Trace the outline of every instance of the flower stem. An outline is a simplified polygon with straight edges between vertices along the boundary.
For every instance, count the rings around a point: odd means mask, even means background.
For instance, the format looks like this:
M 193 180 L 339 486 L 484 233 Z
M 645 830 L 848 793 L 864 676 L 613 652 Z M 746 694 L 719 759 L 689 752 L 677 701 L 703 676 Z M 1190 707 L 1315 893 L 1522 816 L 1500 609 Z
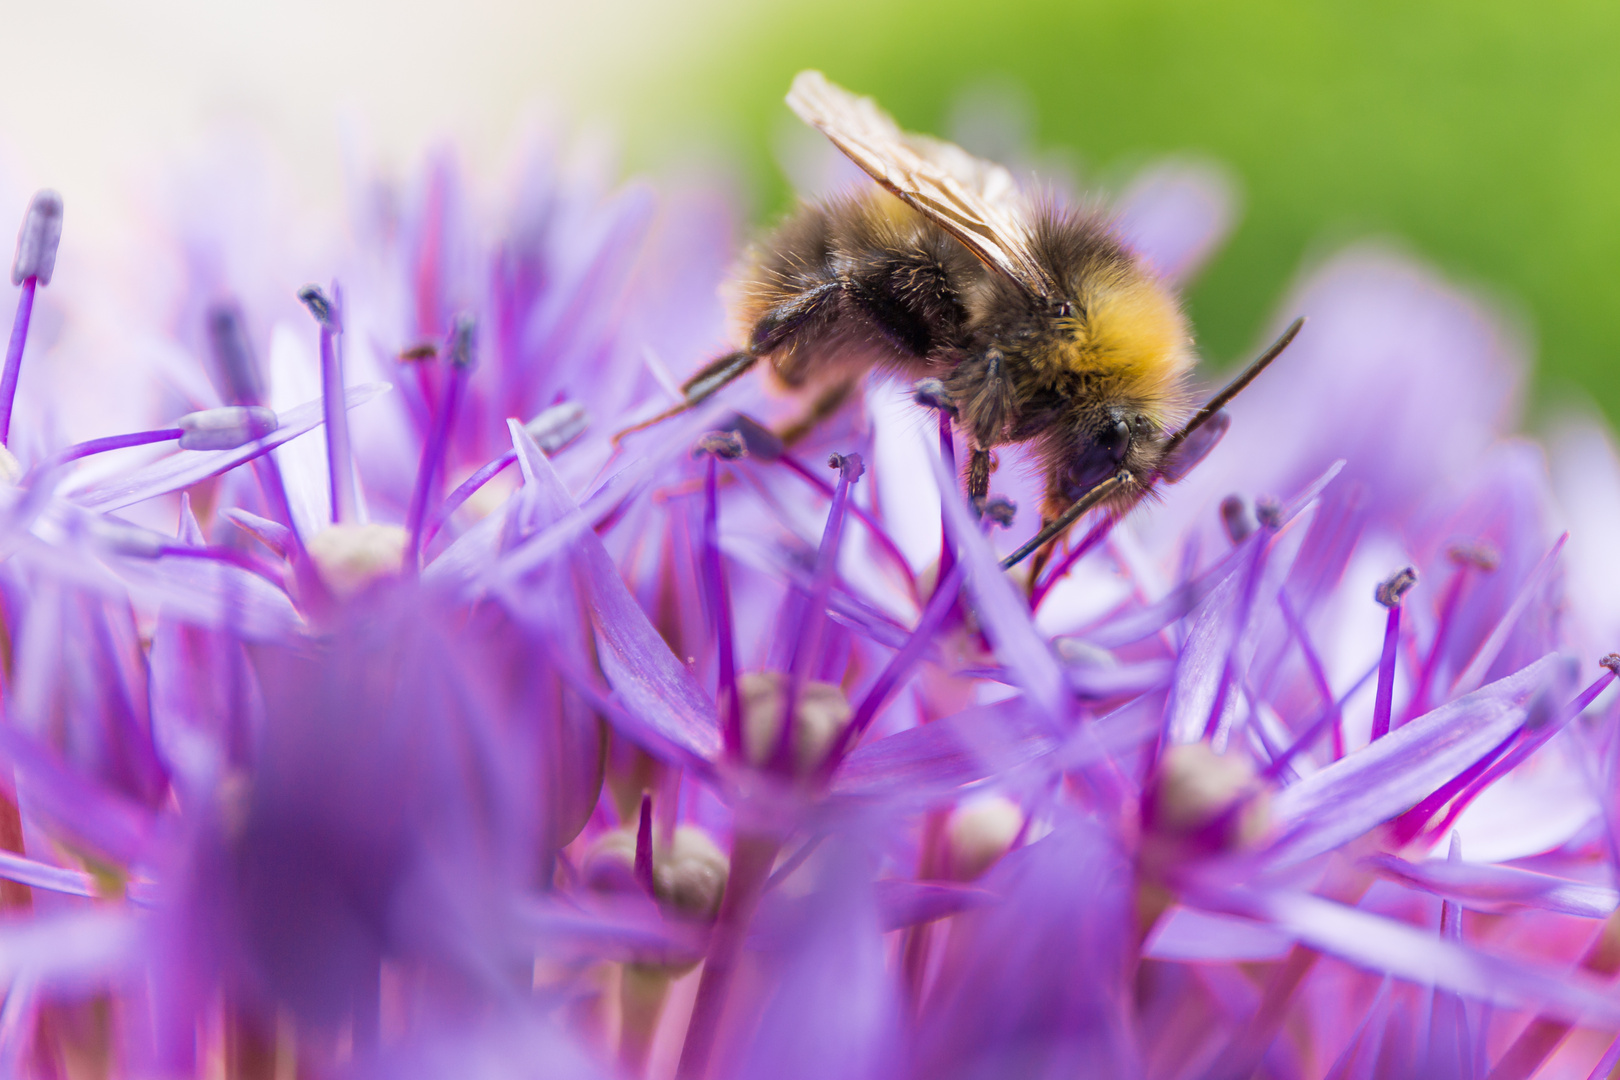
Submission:
M 949 415 L 941 409 L 938 414 L 940 449 L 947 476 L 956 476 L 956 467 L 954 449 L 954 433 Z M 942 581 L 949 573 L 955 561 L 955 553 L 950 541 L 949 529 L 946 520 L 946 512 L 942 505 L 941 514 L 941 547 L 936 576 L 936 581 Z M 951 497 L 951 492 L 941 492 L 941 500 Z
M 429 544 L 448 519 L 480 489 L 506 468 L 517 460 L 517 451 L 509 450 L 480 468 L 450 494 L 433 514 L 429 516 L 423 527 L 422 546 Z
M 891 693 L 909 673 L 933 642 L 937 631 L 954 605 L 964 573 L 960 563 L 938 585 L 911 635 L 877 677 L 857 707 L 851 720 L 837 736 L 822 765 L 824 776 L 829 777 L 843 756 L 861 737 Z
M 634 1079 L 645 1075 L 648 1060 L 671 980 L 666 969 L 648 965 L 626 964 L 621 971 L 620 994 L 621 1027 L 619 1050 L 619 1062 L 625 1075 Z
M 1107 537 L 1119 519 L 1119 514 L 1110 512 L 1104 515 L 1072 549 L 1037 584 L 1031 596 L 1030 607 L 1032 611 L 1036 610 L 1055 585 L 1066 575 L 1079 560 Z
M 1389 733 L 1392 707 L 1393 689 L 1400 624 L 1401 606 L 1395 605 L 1388 609 L 1385 634 L 1380 664 L 1371 734 L 1371 740 L 1376 741 Z
M 320 348 L 324 423 L 328 453 L 332 523 L 337 524 L 354 521 L 357 517 L 358 500 L 354 482 L 350 433 L 347 420 L 341 335 L 341 294 L 334 285 L 328 316 L 320 319 Z
M 808 608 L 790 666 L 788 685 L 783 704 L 783 720 L 774 754 L 773 766 L 783 773 L 793 773 L 796 705 L 805 683 L 813 677 L 821 658 L 821 646 L 832 582 L 836 573 L 838 556 L 851 486 L 862 470 L 858 454 L 846 460 L 835 455 L 834 460 L 840 473 L 818 552 Z
M 914 597 L 917 592 L 915 577 L 904 555 L 882 525 L 852 499 L 848 507 L 849 511 L 866 526 L 872 539 L 903 576 Z M 824 496 L 830 499 L 834 496 L 834 486 L 815 474 L 804 464 L 790 454 L 783 453 L 778 460 L 814 487 Z
M 735 650 L 729 595 L 719 543 L 717 478 L 717 459 L 711 455 L 705 476 L 702 551 L 704 584 L 718 645 L 719 693 L 722 700 L 724 745 L 729 753 L 735 756 L 742 754 L 742 706 L 736 682 Z
M 1533 1075 L 1574 1026 L 1566 1020 L 1539 1015 L 1525 1028 L 1487 1076 L 1487 1080 L 1524 1080 Z M 1598 937 L 1581 960 L 1580 967 L 1597 975 L 1611 976 L 1620 970 L 1620 910 L 1608 916 Z
M 1428 699 L 1443 649 L 1449 637 L 1450 630 L 1466 579 L 1474 564 L 1460 561 L 1454 569 L 1446 587 L 1441 603 L 1434 637 L 1427 655 L 1419 670 L 1417 682 L 1404 714 L 1405 720 L 1409 721 L 1426 711 Z
M 702 1080 L 707 1070 L 731 984 L 753 914 L 781 844 L 777 837 L 741 832 L 733 840 L 730 857 L 730 871 L 706 957 L 675 1080 Z
M 30 276 L 23 281 L 8 346 L 3 372 L 0 376 L 0 444 L 9 444 L 10 434 L 9 430 L 20 373 L 20 367 L 27 337 L 38 280 L 36 276 Z
M 1211 1067 L 1204 1073 L 1203 1080 L 1245 1080 L 1255 1073 L 1282 1027 L 1297 992 L 1321 955 L 1317 950 L 1297 943 L 1271 975 L 1256 1011 L 1231 1039 Z M 1372 878 L 1357 872 L 1354 878 L 1336 884 L 1332 883 L 1324 891 L 1327 895 L 1351 907 L 1356 906 L 1372 883 Z
M 31 471 L 36 474 L 87 457 L 137 446 L 179 439 L 185 433 L 179 427 L 98 438 L 72 445 L 48 457 Z
M 1261 526 L 1246 542 L 1254 545 L 1244 579 L 1233 627 L 1232 637 L 1227 649 L 1220 680 L 1203 735 L 1219 753 L 1223 751 L 1230 734 L 1230 725 L 1225 716 L 1232 689 L 1239 676 L 1240 652 L 1250 621 L 1272 534 L 1270 526 Z
M 462 364 L 451 365 L 450 376 L 444 398 L 434 417 L 434 423 L 423 448 L 415 484 L 407 513 L 408 545 L 404 565 L 413 572 L 419 565 L 421 551 L 424 545 L 424 521 L 427 503 L 443 465 L 451 429 L 454 423 L 466 375 L 466 369 Z

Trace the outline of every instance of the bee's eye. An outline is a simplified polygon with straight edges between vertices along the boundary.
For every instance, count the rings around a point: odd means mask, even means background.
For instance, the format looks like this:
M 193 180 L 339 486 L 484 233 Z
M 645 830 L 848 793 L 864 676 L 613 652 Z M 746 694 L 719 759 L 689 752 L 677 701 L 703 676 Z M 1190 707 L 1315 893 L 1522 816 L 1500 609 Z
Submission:
M 1123 459 L 1129 447 L 1131 439 L 1131 426 L 1122 418 L 1117 418 L 1110 429 L 1106 429 L 1099 441 L 1099 446 L 1105 450 L 1116 464 Z

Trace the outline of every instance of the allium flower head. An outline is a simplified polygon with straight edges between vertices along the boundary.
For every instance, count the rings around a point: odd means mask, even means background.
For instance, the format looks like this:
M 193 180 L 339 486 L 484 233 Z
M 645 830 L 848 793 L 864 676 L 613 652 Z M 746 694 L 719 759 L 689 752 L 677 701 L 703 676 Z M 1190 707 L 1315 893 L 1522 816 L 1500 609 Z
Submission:
M 998 561 L 1034 531 L 1039 492 L 1010 451 L 983 506 L 959 495 L 960 440 L 937 387 L 877 383 L 794 439 L 781 437 L 792 406 L 746 379 L 703 407 L 615 443 L 613 434 L 667 408 L 679 377 L 725 348 L 718 288 L 734 252 L 724 202 L 710 194 L 623 187 L 546 143 L 530 154 L 502 211 L 438 155 L 414 184 L 360 195 L 351 247 L 312 257 L 237 212 L 273 201 L 217 181 L 173 238 L 174 295 L 131 334 L 152 343 L 152 398 L 93 410 L 119 424 L 79 440 L 13 402 L 28 365 L 54 360 L 29 342 L 31 313 L 69 283 L 53 267 L 64 204 L 47 192 L 25 210 L 13 275 L 20 303 L 0 385 L 0 850 L 0 1071 L 28 1076 L 1136 1077 L 1602 1075 L 1617 1054 L 1616 911 L 1615 619 L 1605 557 L 1619 521 L 1613 450 L 1593 427 L 1542 450 L 1510 433 L 1524 363 L 1518 344 L 1482 304 L 1406 256 L 1355 248 L 1312 270 L 1280 310 L 1312 322 L 1141 509 L 1094 511 L 1032 571 Z M 1181 161 L 1150 167 L 1120 199 L 1123 238 L 1171 282 L 1191 277 L 1232 220 L 1231 188 L 1213 168 Z

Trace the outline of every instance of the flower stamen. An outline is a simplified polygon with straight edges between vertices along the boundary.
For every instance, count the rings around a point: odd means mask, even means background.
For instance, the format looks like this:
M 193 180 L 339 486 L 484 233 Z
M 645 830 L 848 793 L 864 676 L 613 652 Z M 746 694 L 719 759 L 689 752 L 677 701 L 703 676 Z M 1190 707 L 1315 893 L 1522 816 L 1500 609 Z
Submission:
M 743 729 L 742 704 L 736 676 L 735 647 L 730 600 L 719 541 L 717 482 L 718 454 L 711 454 L 706 469 L 704 483 L 704 506 L 702 526 L 701 579 L 716 640 L 718 656 L 718 685 L 725 748 L 734 758 L 743 752 Z
M 20 229 L 11 278 L 13 284 L 21 287 L 3 371 L 0 375 L 0 444 L 9 444 L 9 429 L 37 286 L 50 283 L 60 238 L 63 207 L 61 197 L 49 189 L 35 193 Z
M 798 699 L 820 660 L 827 606 L 835 573 L 851 485 L 864 474 L 864 465 L 859 454 L 842 455 L 834 454 L 828 460 L 829 467 L 838 470 L 839 476 L 819 550 L 805 622 L 798 639 L 790 665 L 787 693 L 783 708 L 784 717 L 795 717 Z M 777 769 L 791 772 L 794 752 L 794 723 L 786 722 L 779 734 L 773 764 Z
M 331 518 L 335 525 L 355 520 L 358 513 L 358 502 L 354 479 L 351 444 L 345 401 L 343 359 L 341 348 L 341 292 L 334 283 L 332 296 L 328 297 L 317 285 L 307 285 L 297 294 L 319 325 L 323 407 L 331 496 Z
M 1375 589 L 1375 600 L 1388 609 L 1384 641 L 1382 649 L 1371 733 L 1371 740 L 1376 741 L 1389 733 L 1397 652 L 1400 630 L 1400 618 L 1403 598 L 1418 581 L 1416 569 L 1409 566 L 1397 572 Z
M 435 414 L 429 437 L 424 444 L 417 476 L 407 514 L 406 528 L 408 539 L 404 565 L 408 571 L 414 571 L 419 565 L 423 541 L 423 527 L 427 501 L 442 470 L 450 433 L 454 423 L 465 382 L 473 365 L 476 324 L 472 316 L 464 313 L 456 317 L 449 346 L 450 376 L 443 400 Z

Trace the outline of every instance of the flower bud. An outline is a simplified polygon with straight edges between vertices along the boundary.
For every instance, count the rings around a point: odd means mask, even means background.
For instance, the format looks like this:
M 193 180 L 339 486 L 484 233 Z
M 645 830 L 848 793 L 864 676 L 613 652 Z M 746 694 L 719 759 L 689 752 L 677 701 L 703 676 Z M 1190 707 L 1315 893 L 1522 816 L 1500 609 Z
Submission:
M 996 795 L 973 800 L 957 807 L 950 816 L 945 826 L 949 857 L 947 872 L 952 879 L 965 882 L 978 879 L 1009 850 L 1023 826 L 1024 816 L 1017 804 L 1002 796 Z
M 700 922 L 710 922 L 717 914 L 729 874 L 729 860 L 704 830 L 694 826 L 677 826 L 668 847 L 654 847 L 652 880 L 654 897 L 666 914 Z M 586 887 L 594 892 L 620 895 L 640 892 L 642 888 L 635 875 L 636 835 L 633 827 L 621 827 L 602 834 L 592 843 L 582 863 L 581 874 Z
M 176 424 L 184 432 L 179 440 L 180 448 L 188 450 L 226 450 L 233 449 L 273 433 L 280 425 L 275 411 L 261 406 L 229 406 L 190 413 L 179 418 Z
M 590 418 L 584 406 L 576 402 L 563 402 L 545 409 L 526 424 L 524 430 L 548 456 L 559 450 L 581 434 L 589 426 Z
M 793 771 L 799 775 L 808 774 L 820 765 L 832 743 L 852 718 L 852 710 L 841 688 L 825 682 L 805 681 L 795 704 L 794 728 L 792 733 Z M 786 674 L 778 672 L 756 672 L 740 674 L 737 681 L 743 708 L 744 747 L 747 759 L 762 768 L 774 758 L 780 738 L 789 679 Z
M 11 281 L 18 286 L 31 277 L 36 278 L 41 285 L 50 284 L 61 233 L 63 209 L 62 200 L 56 192 L 46 189 L 35 194 L 19 231 Z
M 1204 741 L 1170 746 L 1162 755 L 1156 775 L 1144 795 L 1143 814 L 1144 832 L 1181 850 L 1212 854 L 1250 848 L 1266 835 L 1270 823 L 1269 802 L 1249 762 L 1236 754 L 1219 755 Z
M 718 912 L 729 874 L 729 861 L 724 853 L 702 829 L 685 825 L 676 827 L 668 850 L 654 852 L 653 876 L 655 896 L 666 909 L 682 917 L 705 922 L 711 921 Z
M 586 888 L 594 892 L 617 895 L 639 892 L 640 887 L 635 878 L 634 864 L 635 860 L 636 838 L 634 831 L 627 828 L 616 828 L 598 836 L 587 851 L 581 866 L 581 875 Z
M 403 566 L 407 535 L 400 526 L 380 524 L 353 525 L 337 523 L 317 533 L 306 545 L 307 552 L 328 588 L 339 598 L 349 598 L 363 591 L 382 578 L 398 576 Z

